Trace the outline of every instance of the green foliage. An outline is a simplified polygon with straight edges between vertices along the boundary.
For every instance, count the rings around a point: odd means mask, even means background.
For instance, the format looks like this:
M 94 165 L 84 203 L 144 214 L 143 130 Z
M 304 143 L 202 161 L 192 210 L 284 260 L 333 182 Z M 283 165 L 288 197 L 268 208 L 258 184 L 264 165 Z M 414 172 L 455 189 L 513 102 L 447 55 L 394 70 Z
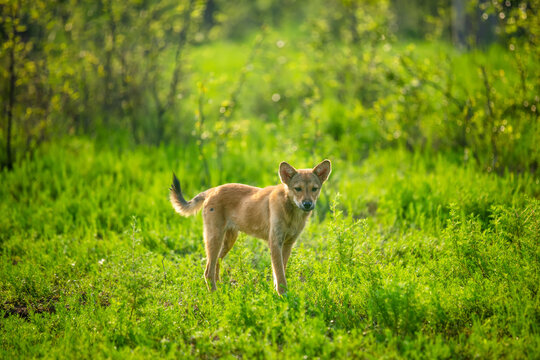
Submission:
M 34 159 L 26 159 L 12 172 L 2 172 L 0 235 L 1 260 L 0 315 L 3 319 L 0 329 L 2 357 L 16 356 L 139 357 L 319 357 L 326 358 L 365 357 L 536 357 L 539 346 L 538 312 L 539 256 L 539 183 L 529 174 L 496 176 L 440 158 L 389 149 L 372 154 L 359 165 L 339 159 L 339 150 L 327 154 L 334 160 L 334 170 L 312 220 L 294 248 L 287 274 L 291 288 L 286 296 L 278 297 L 272 289 L 269 252 L 264 242 L 242 235 L 222 266 L 222 280 L 215 293 L 208 293 L 202 276 L 205 262 L 201 218 L 179 218 L 166 199 L 172 169 L 177 169 L 187 197 L 201 190 L 201 165 L 196 162 L 198 147 L 112 147 L 79 138 L 42 148 Z M 239 139 L 222 164 L 227 177 L 261 186 L 277 183 L 276 167 L 284 153 L 266 152 L 253 161 L 237 165 L 244 152 Z M 295 165 L 310 165 L 310 155 L 297 155 Z
M 344 155 L 362 159 L 372 148 L 405 147 L 412 151 L 442 151 L 462 155 L 465 162 L 472 160 L 487 171 L 537 171 L 540 156 L 536 145 L 540 137 L 538 126 L 539 84 L 534 74 L 538 64 L 538 3 L 470 2 L 468 16 L 477 23 L 498 16 L 499 44 L 480 52 L 476 47 L 463 54 L 443 42 L 407 44 L 395 24 L 402 16 L 403 3 L 393 1 L 315 1 L 305 5 L 291 1 L 240 2 L 232 7 L 220 1 L 72 2 L 6 1 L 2 6 L 2 90 L 0 95 L 7 104 L 1 131 L 1 147 L 17 150 L 12 160 L 21 159 L 54 134 L 76 133 L 111 138 L 111 132 L 131 143 L 157 144 L 164 143 L 198 144 L 203 161 L 223 174 L 222 158 L 229 140 L 256 136 L 250 128 L 266 127 L 269 134 L 284 125 L 303 137 L 294 142 L 311 154 L 322 144 L 341 148 Z M 422 8 L 435 20 L 450 16 L 449 4 L 438 2 Z M 447 38 L 434 29 L 427 38 L 438 42 Z M 292 20 L 293 15 L 305 20 L 299 25 Z M 281 143 L 289 141 L 289 136 L 275 140 Z M 211 175 L 205 170 L 207 183 Z
M 318 358 L 540 358 L 538 285 L 540 272 L 538 239 L 540 212 L 538 97 L 538 2 L 470 1 L 468 19 L 490 23 L 496 18 L 497 43 L 464 52 L 449 45 L 449 3 L 417 1 L 426 20 L 413 29 L 403 30 L 402 1 L 266 1 L 227 3 L 220 1 L 1 1 L 0 96 L 3 102 L 0 143 L 3 149 L 11 142 L 16 163 L 10 170 L 10 152 L 0 152 L 1 160 L 9 170 L 0 171 L 0 358 L 23 357 Z M 242 234 L 221 267 L 221 281 L 216 292 L 208 293 L 202 276 L 205 262 L 201 217 L 181 218 L 173 212 L 167 198 L 172 170 L 178 174 L 186 197 L 225 182 L 239 182 L 261 187 L 277 183 L 277 164 L 285 159 L 298 167 L 309 167 L 324 158 L 332 159 L 333 171 L 310 222 L 294 249 L 287 271 L 289 293 L 281 298 L 273 292 L 269 253 L 265 243 Z M 404 34 L 434 41 L 404 41 Z

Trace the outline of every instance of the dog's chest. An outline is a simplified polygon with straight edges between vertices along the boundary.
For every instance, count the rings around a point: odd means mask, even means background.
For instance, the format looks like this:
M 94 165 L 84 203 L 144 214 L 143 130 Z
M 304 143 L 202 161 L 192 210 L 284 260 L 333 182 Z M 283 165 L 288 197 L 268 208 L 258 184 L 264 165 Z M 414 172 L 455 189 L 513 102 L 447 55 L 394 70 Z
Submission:
M 303 230 L 307 221 L 308 216 L 304 214 L 300 214 L 296 215 L 296 214 L 290 218 L 287 224 L 286 230 L 285 228 L 286 238 L 295 239 Z

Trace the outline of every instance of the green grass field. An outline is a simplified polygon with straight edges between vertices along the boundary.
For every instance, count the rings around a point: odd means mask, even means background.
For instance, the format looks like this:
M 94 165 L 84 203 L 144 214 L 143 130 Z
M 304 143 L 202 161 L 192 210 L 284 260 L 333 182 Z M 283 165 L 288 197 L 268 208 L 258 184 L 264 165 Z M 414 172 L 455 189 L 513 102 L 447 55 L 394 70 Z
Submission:
M 35 153 L 19 158 L 13 171 L 0 172 L 0 358 L 278 358 L 282 359 L 343 358 L 540 359 L 540 184 L 538 168 L 540 131 L 536 110 L 538 85 L 519 79 L 537 72 L 537 58 L 516 55 L 498 46 L 462 54 L 445 45 L 434 43 L 386 43 L 356 50 L 336 43 L 324 50 L 269 30 L 258 51 L 253 40 L 194 46 L 186 56 L 186 74 L 182 84 L 185 94 L 176 113 L 167 115 L 166 140 L 155 144 L 143 136 L 154 128 L 151 105 L 138 129 L 140 141 L 133 141 L 122 118 L 111 121 L 113 129 L 96 126 L 92 135 L 59 136 L 39 147 Z M 229 181 L 263 187 L 278 184 L 278 164 L 284 160 L 299 168 L 312 167 L 326 157 L 332 160 L 333 170 L 310 221 L 293 250 L 287 273 L 289 292 L 280 298 L 273 289 L 269 250 L 262 241 L 242 235 L 223 263 L 217 292 L 208 293 L 203 277 L 205 262 L 201 217 L 183 218 L 176 214 L 167 200 L 173 170 L 179 176 L 186 197 Z M 486 82 L 492 102 L 484 102 Z
M 189 196 L 200 190 L 191 154 L 178 147 L 103 149 L 90 140 L 74 139 L 46 147 L 11 173 L 2 173 L 0 230 L 2 249 L 1 274 L 1 357 L 62 357 L 85 358 L 108 357 L 161 357 L 380 358 L 409 357 L 420 358 L 536 358 L 540 357 L 539 316 L 539 180 L 526 174 L 498 176 L 458 165 L 443 158 L 421 156 L 398 150 L 379 151 L 355 164 L 335 157 L 333 172 L 312 219 L 294 249 L 287 273 L 290 289 L 287 295 L 279 298 L 272 288 L 269 252 L 264 242 L 242 235 L 222 266 L 222 282 L 215 293 L 208 293 L 202 276 L 205 262 L 200 216 L 184 219 L 174 213 L 166 197 L 172 170 L 177 171 Z M 277 183 L 277 154 L 270 159 L 237 167 L 233 160 L 226 166 L 238 179 L 260 187 Z M 308 158 L 294 162 L 298 167 L 313 165 Z M 261 176 L 247 182 L 253 171 L 260 171 Z

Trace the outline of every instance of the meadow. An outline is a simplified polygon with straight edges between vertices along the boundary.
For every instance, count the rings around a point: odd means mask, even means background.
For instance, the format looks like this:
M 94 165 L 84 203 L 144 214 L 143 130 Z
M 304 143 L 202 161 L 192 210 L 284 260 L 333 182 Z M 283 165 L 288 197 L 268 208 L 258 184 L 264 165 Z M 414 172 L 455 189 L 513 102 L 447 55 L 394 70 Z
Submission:
M 402 150 L 380 151 L 355 164 L 335 158 L 333 173 L 310 223 L 295 247 L 287 273 L 290 289 L 286 296 L 278 297 L 272 287 L 269 252 L 264 242 L 242 235 L 222 266 L 222 281 L 214 293 L 208 292 L 202 275 L 205 263 L 201 218 L 182 218 L 175 214 L 166 198 L 172 170 L 176 168 L 188 195 L 198 191 L 199 174 L 189 171 L 189 154 L 180 148 L 102 148 L 87 139 L 72 139 L 44 148 L 35 159 L 25 160 L 15 172 L 2 174 L 1 234 L 2 357 L 136 358 L 154 356 L 164 357 L 375 358 L 535 358 L 539 357 L 538 246 L 539 220 L 538 179 L 528 175 L 495 176 L 436 157 L 418 156 Z M 230 169 L 240 180 L 249 178 L 256 169 L 272 180 L 245 181 L 261 187 L 277 182 L 277 169 L 235 167 L 231 162 Z
M 318 32 L 308 42 L 292 30 L 265 29 L 240 40 L 201 44 L 186 51 L 181 104 L 165 115 L 163 124 L 157 122 L 152 104 L 136 115 L 140 121 L 130 128 L 129 117 L 106 116 L 88 133 L 70 123 L 64 133 L 18 157 L 13 169 L 0 171 L 0 358 L 277 358 L 281 359 L 342 358 L 540 359 L 540 213 L 539 148 L 537 58 L 532 54 L 494 44 L 482 50 L 458 51 L 444 42 L 379 41 L 380 37 L 357 48 L 346 43 L 328 45 Z M 242 234 L 221 266 L 221 281 L 216 292 L 208 292 L 203 276 L 205 261 L 201 216 L 183 218 L 175 213 L 167 198 L 173 170 L 179 178 L 186 198 L 228 181 L 262 187 L 279 183 L 278 164 L 284 160 L 299 168 L 311 167 L 327 157 L 332 160 L 333 170 L 307 226 L 295 246 L 287 269 L 288 293 L 279 297 L 273 289 L 269 250 L 264 242 Z M 173 72 L 174 52 L 159 59 L 165 78 Z M 154 134 L 160 124 L 163 138 Z M 66 106 L 60 112 L 76 111 Z M 153 104 L 149 95 L 143 103 Z

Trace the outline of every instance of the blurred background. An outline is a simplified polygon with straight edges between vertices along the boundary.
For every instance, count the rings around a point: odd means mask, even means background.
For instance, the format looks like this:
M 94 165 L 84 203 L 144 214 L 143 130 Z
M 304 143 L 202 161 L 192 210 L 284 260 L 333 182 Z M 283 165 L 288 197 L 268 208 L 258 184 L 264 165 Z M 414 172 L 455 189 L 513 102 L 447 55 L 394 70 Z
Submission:
M 174 146 L 199 158 L 204 183 L 215 183 L 224 176 L 224 154 L 247 154 L 246 158 L 280 150 L 280 156 L 320 158 L 331 156 L 354 162 L 381 148 L 398 147 L 414 152 L 442 153 L 463 163 L 473 163 L 488 172 L 538 172 L 540 133 L 538 123 L 539 89 L 539 1 L 481 0 L 384 0 L 378 1 L 330 0 L 299 1 L 295 0 L 204 0 L 124 0 L 1 0 L 0 97 L 1 101 L 0 164 L 10 170 L 44 144 L 73 136 L 87 138 L 101 146 L 128 148 L 135 146 Z

